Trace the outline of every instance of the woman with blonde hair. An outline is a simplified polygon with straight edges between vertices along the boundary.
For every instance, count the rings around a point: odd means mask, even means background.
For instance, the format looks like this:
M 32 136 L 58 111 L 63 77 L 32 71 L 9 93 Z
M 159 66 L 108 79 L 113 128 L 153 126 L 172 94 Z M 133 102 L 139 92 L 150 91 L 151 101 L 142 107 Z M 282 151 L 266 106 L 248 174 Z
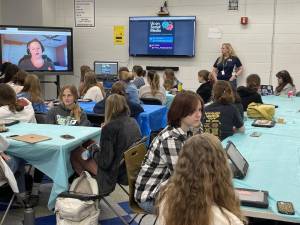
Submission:
M 59 105 L 52 108 L 48 111 L 47 118 L 47 123 L 50 124 L 67 125 L 74 126 L 72 125 L 84 126 L 88 126 L 91 124 L 90 123 L 85 112 L 82 110 L 77 102 L 78 97 L 78 93 L 76 87 L 72 85 L 65 85 L 61 90 L 59 97 L 60 103 Z
M 100 146 L 101 151 L 95 153 L 92 159 L 84 160 L 81 157 L 83 149 L 79 149 L 71 153 L 71 161 L 74 169 L 79 175 L 83 170 L 87 170 L 97 176 L 100 195 L 106 195 L 112 192 L 115 188 L 116 183 L 127 184 L 127 178 L 126 169 L 124 163 L 120 168 L 120 163 L 124 153 L 130 146 L 141 138 L 141 133 L 138 124 L 134 118 L 129 117 L 130 114 L 128 105 L 124 96 L 116 94 L 112 94 L 107 99 L 105 105 L 105 121 L 101 131 Z
M 183 146 L 178 158 L 174 173 L 167 184 L 161 188 L 157 204 L 159 211 L 159 225 L 165 225 L 169 224 L 176 225 L 197 225 L 201 224 L 210 225 L 242 225 L 246 221 L 241 212 L 240 208 L 239 199 L 236 197 L 232 182 L 232 174 L 224 151 L 218 138 L 210 134 L 205 133 L 191 137 Z
M 160 85 L 160 78 L 156 71 L 149 70 L 147 74 L 147 79 L 148 85 L 141 87 L 139 91 L 139 98 L 154 98 L 158 99 L 163 103 L 161 104 L 165 104 L 166 100 L 166 90 L 161 86 Z
M 234 50 L 230 43 L 223 43 L 221 49 L 221 56 L 218 57 L 213 66 L 213 68 L 212 72 L 214 80 L 222 80 L 231 81 L 232 84 L 236 89 L 237 85 L 236 79 L 242 74 L 243 68 L 240 60 L 236 55 Z
M 101 83 L 97 82 L 95 73 L 93 71 L 89 71 L 85 74 L 84 78 L 84 82 L 81 90 L 80 95 L 83 99 L 90 99 L 93 101 L 98 102 L 102 100 L 105 96 L 105 92 L 103 87 Z
M 234 105 L 235 101 L 235 97 L 231 85 L 228 81 L 219 80 L 214 84 L 212 92 L 213 103 L 204 108 L 205 114 L 203 122 L 204 129 L 206 133 L 211 133 L 217 136 L 222 140 L 223 140 L 229 136 L 231 136 L 236 132 L 244 132 L 245 128 L 244 127 L 243 120 L 238 110 Z
M 26 77 L 25 81 L 24 86 L 22 90 L 17 96 L 18 98 L 20 97 L 24 97 L 31 101 L 35 112 L 40 113 L 45 113 L 48 111 L 47 107 L 44 102 L 41 96 L 41 90 L 40 81 L 38 77 L 34 74 L 30 74 Z

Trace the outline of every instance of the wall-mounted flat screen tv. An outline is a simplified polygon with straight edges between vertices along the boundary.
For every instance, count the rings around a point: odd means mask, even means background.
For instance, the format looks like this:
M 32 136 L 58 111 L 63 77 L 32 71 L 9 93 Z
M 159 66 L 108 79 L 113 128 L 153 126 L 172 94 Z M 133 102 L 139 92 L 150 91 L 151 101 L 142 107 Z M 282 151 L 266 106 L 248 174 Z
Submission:
M 0 25 L 0 57 L 1 63 L 10 62 L 17 65 L 24 70 L 37 73 L 54 74 L 69 74 L 73 73 L 73 45 L 72 28 L 58 27 L 40 27 L 18 26 L 10 26 Z
M 134 56 L 162 56 L 191 57 L 195 56 L 195 43 L 196 21 L 196 16 L 175 16 L 173 17 L 129 17 L 129 55 Z

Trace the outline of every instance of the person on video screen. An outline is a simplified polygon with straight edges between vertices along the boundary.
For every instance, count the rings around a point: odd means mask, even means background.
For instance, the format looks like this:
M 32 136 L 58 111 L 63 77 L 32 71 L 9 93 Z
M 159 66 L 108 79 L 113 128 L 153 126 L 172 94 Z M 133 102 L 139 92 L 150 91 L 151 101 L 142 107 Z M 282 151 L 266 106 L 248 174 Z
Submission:
M 20 60 L 18 64 L 19 67 L 24 70 L 55 70 L 54 65 L 52 61 L 47 55 L 43 55 L 44 49 L 45 51 L 43 44 L 37 39 L 33 39 L 27 43 L 27 55 L 24 55 Z

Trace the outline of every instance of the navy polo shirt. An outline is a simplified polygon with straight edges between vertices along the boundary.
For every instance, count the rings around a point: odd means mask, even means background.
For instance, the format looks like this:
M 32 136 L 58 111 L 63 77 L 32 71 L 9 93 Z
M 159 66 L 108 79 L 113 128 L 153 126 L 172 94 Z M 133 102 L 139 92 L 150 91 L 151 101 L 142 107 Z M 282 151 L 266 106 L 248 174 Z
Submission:
M 241 66 L 243 66 L 242 65 L 238 57 L 234 56 L 232 56 L 218 63 L 218 61 L 220 57 L 217 59 L 213 66 L 214 67 L 218 70 L 217 77 L 218 80 L 227 80 L 227 81 L 231 78 L 233 71 L 235 67 L 237 68 Z M 222 75 L 222 71 L 224 70 L 224 75 Z

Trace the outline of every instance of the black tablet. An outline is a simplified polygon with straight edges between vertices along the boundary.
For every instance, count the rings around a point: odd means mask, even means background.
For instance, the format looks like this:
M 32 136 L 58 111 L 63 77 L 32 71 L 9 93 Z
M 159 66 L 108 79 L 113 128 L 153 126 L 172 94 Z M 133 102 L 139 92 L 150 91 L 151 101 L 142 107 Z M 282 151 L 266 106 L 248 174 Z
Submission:
M 268 208 L 269 204 L 268 201 L 268 192 L 266 191 L 252 189 L 240 188 L 235 188 L 235 191 L 239 198 L 241 203 L 241 205 L 246 206 L 261 208 Z
M 234 177 L 235 178 L 242 179 L 246 176 L 248 169 L 249 165 L 245 158 L 242 155 L 238 150 L 234 144 L 230 141 L 228 141 L 226 148 L 226 152 L 232 164 L 231 167 Z
M 252 126 L 259 127 L 263 127 L 270 128 L 275 126 L 275 121 L 265 120 L 255 120 L 252 124 Z
M 14 120 L 7 119 L 3 120 L 0 120 L 0 124 L 4 124 L 6 126 L 10 126 L 16 124 L 20 122 L 19 120 Z

